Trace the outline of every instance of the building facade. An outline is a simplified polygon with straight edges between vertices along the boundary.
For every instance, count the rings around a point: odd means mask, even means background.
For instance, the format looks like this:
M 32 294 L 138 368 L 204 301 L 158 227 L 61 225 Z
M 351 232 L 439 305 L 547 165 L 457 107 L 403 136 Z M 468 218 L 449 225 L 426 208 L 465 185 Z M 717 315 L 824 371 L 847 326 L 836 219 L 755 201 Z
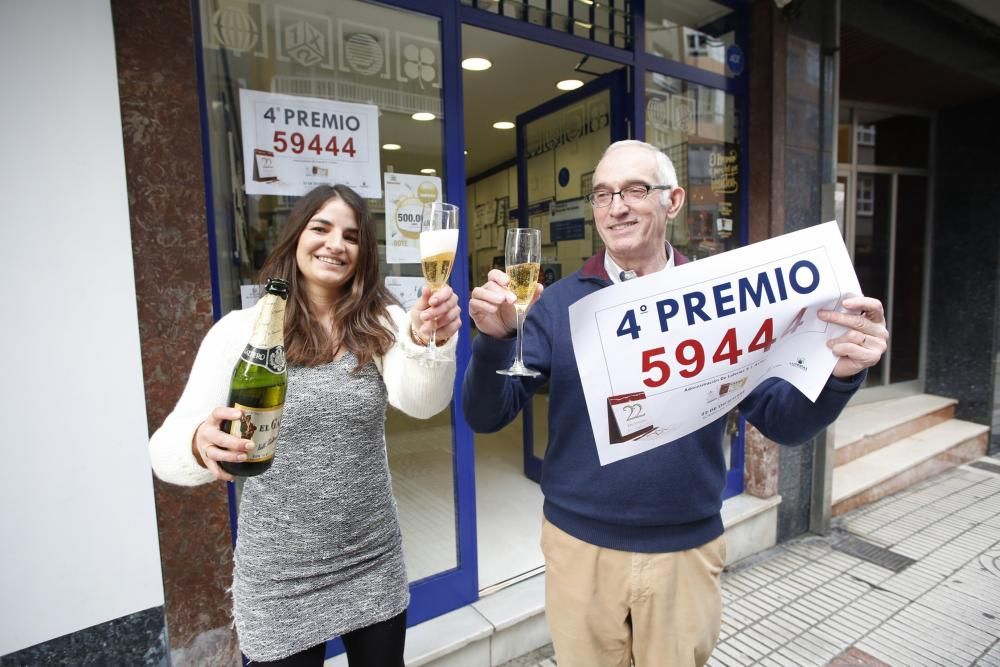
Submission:
M 997 22 L 953 3 L 876 1 L 760 0 L 613 1 L 413 0 L 172 0 L 165 2 L 115 2 L 84 10 L 88 38 L 114 50 L 138 337 L 148 430 L 156 429 L 176 401 L 199 342 L 215 320 L 245 303 L 256 274 L 293 202 L 291 194 L 255 194 L 268 177 L 265 163 L 248 154 L 247 90 L 283 109 L 312 100 L 369 109 L 377 131 L 370 155 L 377 177 L 363 182 L 379 226 L 383 275 L 404 302 L 420 279 L 419 266 L 401 253 L 408 230 L 401 215 L 416 194 L 388 200 L 389 181 L 400 176 L 427 182 L 463 210 L 458 262 L 451 283 L 462 301 L 502 259 L 504 233 L 513 226 L 542 229 L 544 281 L 567 277 L 601 246 L 585 199 L 594 167 L 607 143 L 628 137 L 650 141 L 670 154 L 689 200 L 668 231 L 668 241 L 694 260 L 836 218 L 865 290 L 886 303 L 893 346 L 858 398 L 864 402 L 927 392 L 956 398 L 962 418 L 990 426 L 990 448 L 997 451 L 998 279 L 998 141 L 990 130 L 1000 90 Z M 541 390 L 524 416 L 496 435 L 475 436 L 463 421 L 457 384 L 452 409 L 422 423 L 392 413 L 387 424 L 389 458 L 399 505 L 412 592 L 411 625 L 434 619 L 542 572 L 538 475 L 546 438 L 547 391 Z M 161 631 L 136 635 L 133 650 L 171 656 L 174 663 L 239 662 L 228 593 L 239 488 L 220 484 L 184 489 L 153 481 L 163 596 L 141 610 Z M 726 447 L 730 471 L 725 498 L 763 500 L 764 536 L 741 554 L 829 525 L 833 441 L 826 435 L 800 448 L 779 448 L 732 415 Z M 104 614 L 20 642 L 16 635 L 3 645 L 10 658 L 61 654 L 86 627 L 84 650 L 101 656 L 100 639 L 122 622 Z M 349 150 L 329 127 L 315 133 L 268 131 L 264 154 L 320 155 Z M 40 30 L 52 7 L 18 11 L 14 25 Z M 457 357 L 460 384 L 474 333 L 466 322 Z M 462 69 L 471 56 L 492 61 L 488 70 Z M 313 163 L 309 178 L 330 177 Z M 86 63 L 91 74 L 110 63 Z

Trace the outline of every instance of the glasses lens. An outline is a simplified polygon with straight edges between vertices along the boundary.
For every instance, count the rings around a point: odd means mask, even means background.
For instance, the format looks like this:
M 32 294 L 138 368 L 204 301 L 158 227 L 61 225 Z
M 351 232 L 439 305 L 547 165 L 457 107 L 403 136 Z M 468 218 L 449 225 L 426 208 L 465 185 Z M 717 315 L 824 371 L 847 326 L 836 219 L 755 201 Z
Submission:
M 598 191 L 590 194 L 589 199 L 592 205 L 600 207 L 606 206 L 609 203 L 612 196 L 610 192 L 604 191 Z
M 636 203 L 644 199 L 647 195 L 649 191 L 646 186 L 636 185 L 637 186 L 632 186 L 623 190 L 623 198 L 630 203 Z

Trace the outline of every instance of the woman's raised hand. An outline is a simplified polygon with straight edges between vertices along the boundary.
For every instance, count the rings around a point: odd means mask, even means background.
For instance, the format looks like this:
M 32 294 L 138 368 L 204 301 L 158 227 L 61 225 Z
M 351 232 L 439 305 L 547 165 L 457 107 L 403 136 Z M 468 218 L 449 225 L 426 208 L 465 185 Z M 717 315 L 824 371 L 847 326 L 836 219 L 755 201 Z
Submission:
M 458 305 L 458 298 L 450 286 L 446 285 L 433 292 L 425 285 L 422 289 L 421 295 L 409 313 L 413 333 L 424 346 L 430 338 L 431 332 L 436 327 L 436 342 L 439 347 L 457 333 L 461 325 L 461 311 Z

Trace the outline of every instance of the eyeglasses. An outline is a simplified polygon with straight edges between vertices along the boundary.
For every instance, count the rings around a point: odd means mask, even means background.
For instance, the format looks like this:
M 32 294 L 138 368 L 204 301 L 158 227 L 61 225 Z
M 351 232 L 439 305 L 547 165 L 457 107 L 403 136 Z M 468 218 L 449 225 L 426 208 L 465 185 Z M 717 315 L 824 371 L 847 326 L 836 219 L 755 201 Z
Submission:
M 590 193 L 587 198 L 593 207 L 598 208 L 609 207 L 612 203 L 615 195 L 619 195 L 624 203 L 629 204 L 635 204 L 640 202 L 646 198 L 652 190 L 671 190 L 674 186 L 664 185 L 655 185 L 638 184 L 631 185 L 616 192 L 612 192 L 607 190 L 600 190 Z

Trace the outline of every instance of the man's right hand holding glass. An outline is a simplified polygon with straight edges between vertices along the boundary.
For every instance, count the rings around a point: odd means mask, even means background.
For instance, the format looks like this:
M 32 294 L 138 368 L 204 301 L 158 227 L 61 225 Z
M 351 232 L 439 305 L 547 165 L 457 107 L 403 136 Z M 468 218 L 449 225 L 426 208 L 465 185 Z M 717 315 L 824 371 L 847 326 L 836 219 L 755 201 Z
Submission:
M 469 306 L 469 314 L 479 332 L 495 338 L 509 338 L 515 334 L 517 317 L 514 305 L 516 299 L 514 294 L 508 287 L 510 280 L 506 273 L 497 269 L 489 271 L 487 283 L 472 290 Z M 531 303 L 532 306 L 542 294 L 543 286 L 539 283 L 536 287 Z

